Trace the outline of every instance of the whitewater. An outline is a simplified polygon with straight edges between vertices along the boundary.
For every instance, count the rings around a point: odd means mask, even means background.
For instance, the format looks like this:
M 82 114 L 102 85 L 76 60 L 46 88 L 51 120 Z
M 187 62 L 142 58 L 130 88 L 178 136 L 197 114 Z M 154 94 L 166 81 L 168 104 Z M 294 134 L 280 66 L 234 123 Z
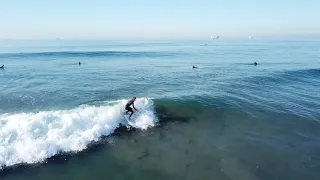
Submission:
M 81 105 L 73 109 L 68 110 L 48 111 L 44 111 L 32 113 L 0 114 L 0 168 L 26 163 L 29 164 L 43 162 L 48 158 L 61 153 L 75 153 L 84 150 L 90 143 L 98 141 L 103 136 L 107 136 L 113 133 L 115 129 L 122 125 L 129 127 L 139 128 L 144 130 L 150 127 L 155 126 L 158 121 L 153 108 L 153 101 L 148 98 L 137 98 L 135 107 L 139 108 L 139 112 L 135 113 L 132 119 L 132 123 L 128 123 L 125 117 L 123 108 L 128 100 L 107 101 L 98 105 Z

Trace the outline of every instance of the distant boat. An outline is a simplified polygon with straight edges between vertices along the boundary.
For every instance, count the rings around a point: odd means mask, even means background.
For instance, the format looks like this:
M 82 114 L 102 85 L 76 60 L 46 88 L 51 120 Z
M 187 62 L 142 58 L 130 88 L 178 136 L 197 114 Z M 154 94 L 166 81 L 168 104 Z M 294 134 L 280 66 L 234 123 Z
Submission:
M 209 37 L 212 39 L 219 39 L 219 36 L 213 36 Z

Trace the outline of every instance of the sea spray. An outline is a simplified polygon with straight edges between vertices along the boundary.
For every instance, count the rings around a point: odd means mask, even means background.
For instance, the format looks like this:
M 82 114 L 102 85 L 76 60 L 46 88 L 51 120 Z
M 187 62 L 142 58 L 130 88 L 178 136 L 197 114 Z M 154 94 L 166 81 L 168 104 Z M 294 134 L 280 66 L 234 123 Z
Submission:
M 122 124 L 127 124 L 123 108 L 127 100 L 118 100 L 120 101 L 106 102 L 98 106 L 82 105 L 74 109 L 69 110 L 49 111 L 45 111 L 34 113 L 6 114 L 0 115 L 0 167 L 6 166 L 10 166 L 22 163 L 35 163 L 42 162 L 48 158 L 53 156 L 61 152 L 76 152 L 84 150 L 88 144 L 94 141 L 98 141 L 101 136 L 109 135 Z M 157 121 L 153 108 L 153 100 L 146 98 L 138 98 L 135 105 L 139 110 L 132 119 L 132 124 L 135 128 L 146 129 L 155 125 Z

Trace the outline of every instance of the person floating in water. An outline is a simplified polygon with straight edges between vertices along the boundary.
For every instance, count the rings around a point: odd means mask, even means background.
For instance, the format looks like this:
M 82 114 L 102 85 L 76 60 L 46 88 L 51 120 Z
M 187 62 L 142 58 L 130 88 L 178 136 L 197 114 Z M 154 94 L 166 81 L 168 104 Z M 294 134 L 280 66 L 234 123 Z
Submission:
M 193 68 L 194 69 L 199 68 L 193 65 L 192 69 Z
M 254 62 L 255 67 L 257 65 L 259 64 L 256 62 Z
M 136 97 L 133 97 L 132 100 L 131 100 L 125 105 L 125 109 L 128 111 L 125 113 L 131 112 L 131 115 L 130 113 L 129 119 L 130 119 L 134 112 L 130 106 L 132 105 L 132 106 L 134 110 L 139 111 L 135 108 L 134 103 L 136 99 Z
M 81 65 L 81 62 L 79 62 L 79 65 Z
M 4 63 L 0 68 L 0 69 L 4 69 Z

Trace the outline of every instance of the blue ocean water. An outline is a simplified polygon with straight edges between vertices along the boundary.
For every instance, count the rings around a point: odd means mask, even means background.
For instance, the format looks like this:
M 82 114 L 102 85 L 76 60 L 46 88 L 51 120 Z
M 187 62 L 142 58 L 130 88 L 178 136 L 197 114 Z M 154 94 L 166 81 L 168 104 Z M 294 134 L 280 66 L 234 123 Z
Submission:
M 221 40 L 212 41 L 79 41 L 63 40 L 21 41 L 9 40 L 0 42 L 0 65 L 4 64 L 5 68 L 0 70 L 0 162 L 5 179 L 21 178 L 22 174 L 38 172 L 32 179 L 41 179 L 49 174 L 46 169 L 53 173 L 56 165 L 50 164 L 52 158 L 71 153 L 68 163 L 59 163 L 59 167 L 70 170 L 80 168 L 72 163 L 77 160 L 79 153 L 89 151 L 93 142 L 104 147 L 97 152 L 85 154 L 86 158 L 91 158 L 93 168 L 99 162 L 109 167 L 108 176 L 114 179 L 137 176 L 141 179 L 175 179 L 179 178 L 190 179 L 299 179 L 319 179 L 320 157 L 319 151 L 320 129 L 320 39 L 259 39 Z M 134 114 L 133 124 L 128 124 L 123 112 L 124 105 L 133 95 L 138 97 L 136 105 L 140 111 Z M 125 155 L 131 139 L 139 139 L 143 142 L 130 151 L 145 154 L 135 159 Z M 114 132 L 120 129 L 122 125 L 135 127 L 134 133 L 127 138 L 113 137 Z M 115 162 L 132 166 L 142 163 L 134 173 L 130 172 L 121 173 L 110 170 L 116 168 Z M 14 170 L 22 164 L 41 164 L 39 169 L 22 168 Z M 160 151 L 164 147 L 176 149 L 171 151 L 175 156 Z M 97 153 L 102 153 L 105 160 L 94 159 Z M 104 177 L 106 171 L 98 168 L 96 173 Z M 68 179 L 75 179 L 74 174 L 67 174 Z M 143 166 L 153 166 L 157 170 L 147 169 Z M 86 179 L 86 171 L 79 178 Z M 186 152 L 191 143 L 194 148 Z M 170 165 L 180 161 L 179 166 Z M 153 162 L 152 157 L 162 162 Z M 156 133 L 160 137 L 152 139 Z M 193 64 L 199 68 L 193 69 Z M 41 165 L 49 161 L 48 165 Z M 137 173 L 143 170 L 143 174 Z

